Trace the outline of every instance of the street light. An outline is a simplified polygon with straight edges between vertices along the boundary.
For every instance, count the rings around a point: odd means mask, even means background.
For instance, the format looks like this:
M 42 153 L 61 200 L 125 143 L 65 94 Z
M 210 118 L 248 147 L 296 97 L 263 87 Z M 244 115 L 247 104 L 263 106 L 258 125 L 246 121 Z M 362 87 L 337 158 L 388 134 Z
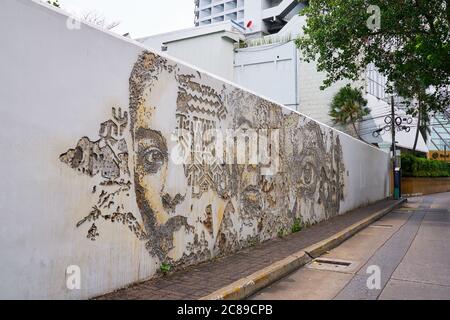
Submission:
M 401 172 L 399 163 L 397 158 L 398 156 L 396 148 L 396 139 L 395 134 L 396 124 L 395 111 L 394 104 L 395 104 L 394 100 L 394 96 L 392 94 L 391 99 L 391 123 L 392 145 L 393 164 L 394 184 L 394 189 L 393 196 L 396 200 L 400 198 L 401 196 Z M 402 120 L 400 117 L 400 125 Z

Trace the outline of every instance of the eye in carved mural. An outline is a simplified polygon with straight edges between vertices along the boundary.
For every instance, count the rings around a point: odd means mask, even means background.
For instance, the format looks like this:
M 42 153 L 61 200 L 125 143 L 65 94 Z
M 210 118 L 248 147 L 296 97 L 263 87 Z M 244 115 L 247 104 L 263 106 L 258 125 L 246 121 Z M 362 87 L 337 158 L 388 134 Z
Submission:
M 92 141 L 86 137 L 81 138 L 77 145 L 74 149 L 70 149 L 65 153 L 60 156 L 60 160 L 68 165 L 73 169 L 83 174 L 93 177 L 99 176 L 103 179 L 92 187 L 92 193 L 98 195 L 98 201 L 94 203 L 91 212 L 79 221 L 75 226 L 79 227 L 86 223 L 92 223 L 86 237 L 94 241 L 99 236 L 98 227 L 94 224 L 98 220 L 109 221 L 115 223 L 120 223 L 126 226 L 140 239 L 146 238 L 146 234 L 135 217 L 131 212 L 125 212 L 122 197 L 129 197 L 131 190 L 130 172 L 128 165 L 128 159 L 129 155 L 126 141 L 123 137 L 124 131 L 128 123 L 128 113 L 118 109 L 112 108 L 112 119 L 106 121 L 101 123 L 99 133 L 100 139 L 96 141 Z

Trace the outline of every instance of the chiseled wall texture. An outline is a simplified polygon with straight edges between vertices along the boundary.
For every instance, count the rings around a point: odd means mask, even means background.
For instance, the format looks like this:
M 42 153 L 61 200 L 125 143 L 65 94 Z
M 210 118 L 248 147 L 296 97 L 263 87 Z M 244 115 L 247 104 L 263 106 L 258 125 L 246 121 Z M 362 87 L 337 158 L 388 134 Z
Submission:
M 0 298 L 54 298 L 73 299 L 93 297 L 155 275 L 163 262 L 179 268 L 230 253 L 244 247 L 276 237 L 279 232 L 288 232 L 297 219 L 305 225 L 318 222 L 386 197 L 388 193 L 388 155 L 339 132 L 215 77 L 173 60 L 152 53 L 132 41 L 83 25 L 74 29 L 67 17 L 46 6 L 27 0 L 5 0 L 0 3 L 0 30 L 5 30 L 0 58 L 0 108 L 5 121 L 0 128 L 1 166 L 0 204 L 3 221 L 0 227 Z M 81 271 L 81 290 L 69 290 L 66 286 L 66 268 L 71 265 L 79 266 Z

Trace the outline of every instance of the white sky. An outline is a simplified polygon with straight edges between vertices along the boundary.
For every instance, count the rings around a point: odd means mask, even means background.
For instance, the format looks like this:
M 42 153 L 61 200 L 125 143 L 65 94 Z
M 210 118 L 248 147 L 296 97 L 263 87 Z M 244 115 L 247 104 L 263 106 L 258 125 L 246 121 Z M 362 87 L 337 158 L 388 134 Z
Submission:
M 94 11 L 105 17 L 107 22 L 120 20 L 121 24 L 112 31 L 122 34 L 129 32 L 132 38 L 137 38 L 155 34 L 167 32 L 194 26 L 194 0 L 59 0 L 61 7 L 66 11 L 75 15 L 85 13 L 90 11 Z

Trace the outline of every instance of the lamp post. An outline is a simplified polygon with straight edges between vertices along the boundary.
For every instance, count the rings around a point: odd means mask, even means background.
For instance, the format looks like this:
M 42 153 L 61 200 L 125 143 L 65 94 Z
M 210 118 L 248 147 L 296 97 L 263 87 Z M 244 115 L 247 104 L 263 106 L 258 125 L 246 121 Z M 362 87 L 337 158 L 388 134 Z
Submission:
M 401 176 L 400 167 L 398 166 L 396 146 L 396 139 L 395 134 L 396 130 L 395 113 L 394 103 L 395 105 L 394 97 L 392 94 L 391 99 L 391 119 L 392 117 L 391 125 L 392 143 L 393 167 L 394 187 L 393 194 L 393 198 L 397 200 L 401 197 L 401 190 L 400 186 L 401 182 Z

